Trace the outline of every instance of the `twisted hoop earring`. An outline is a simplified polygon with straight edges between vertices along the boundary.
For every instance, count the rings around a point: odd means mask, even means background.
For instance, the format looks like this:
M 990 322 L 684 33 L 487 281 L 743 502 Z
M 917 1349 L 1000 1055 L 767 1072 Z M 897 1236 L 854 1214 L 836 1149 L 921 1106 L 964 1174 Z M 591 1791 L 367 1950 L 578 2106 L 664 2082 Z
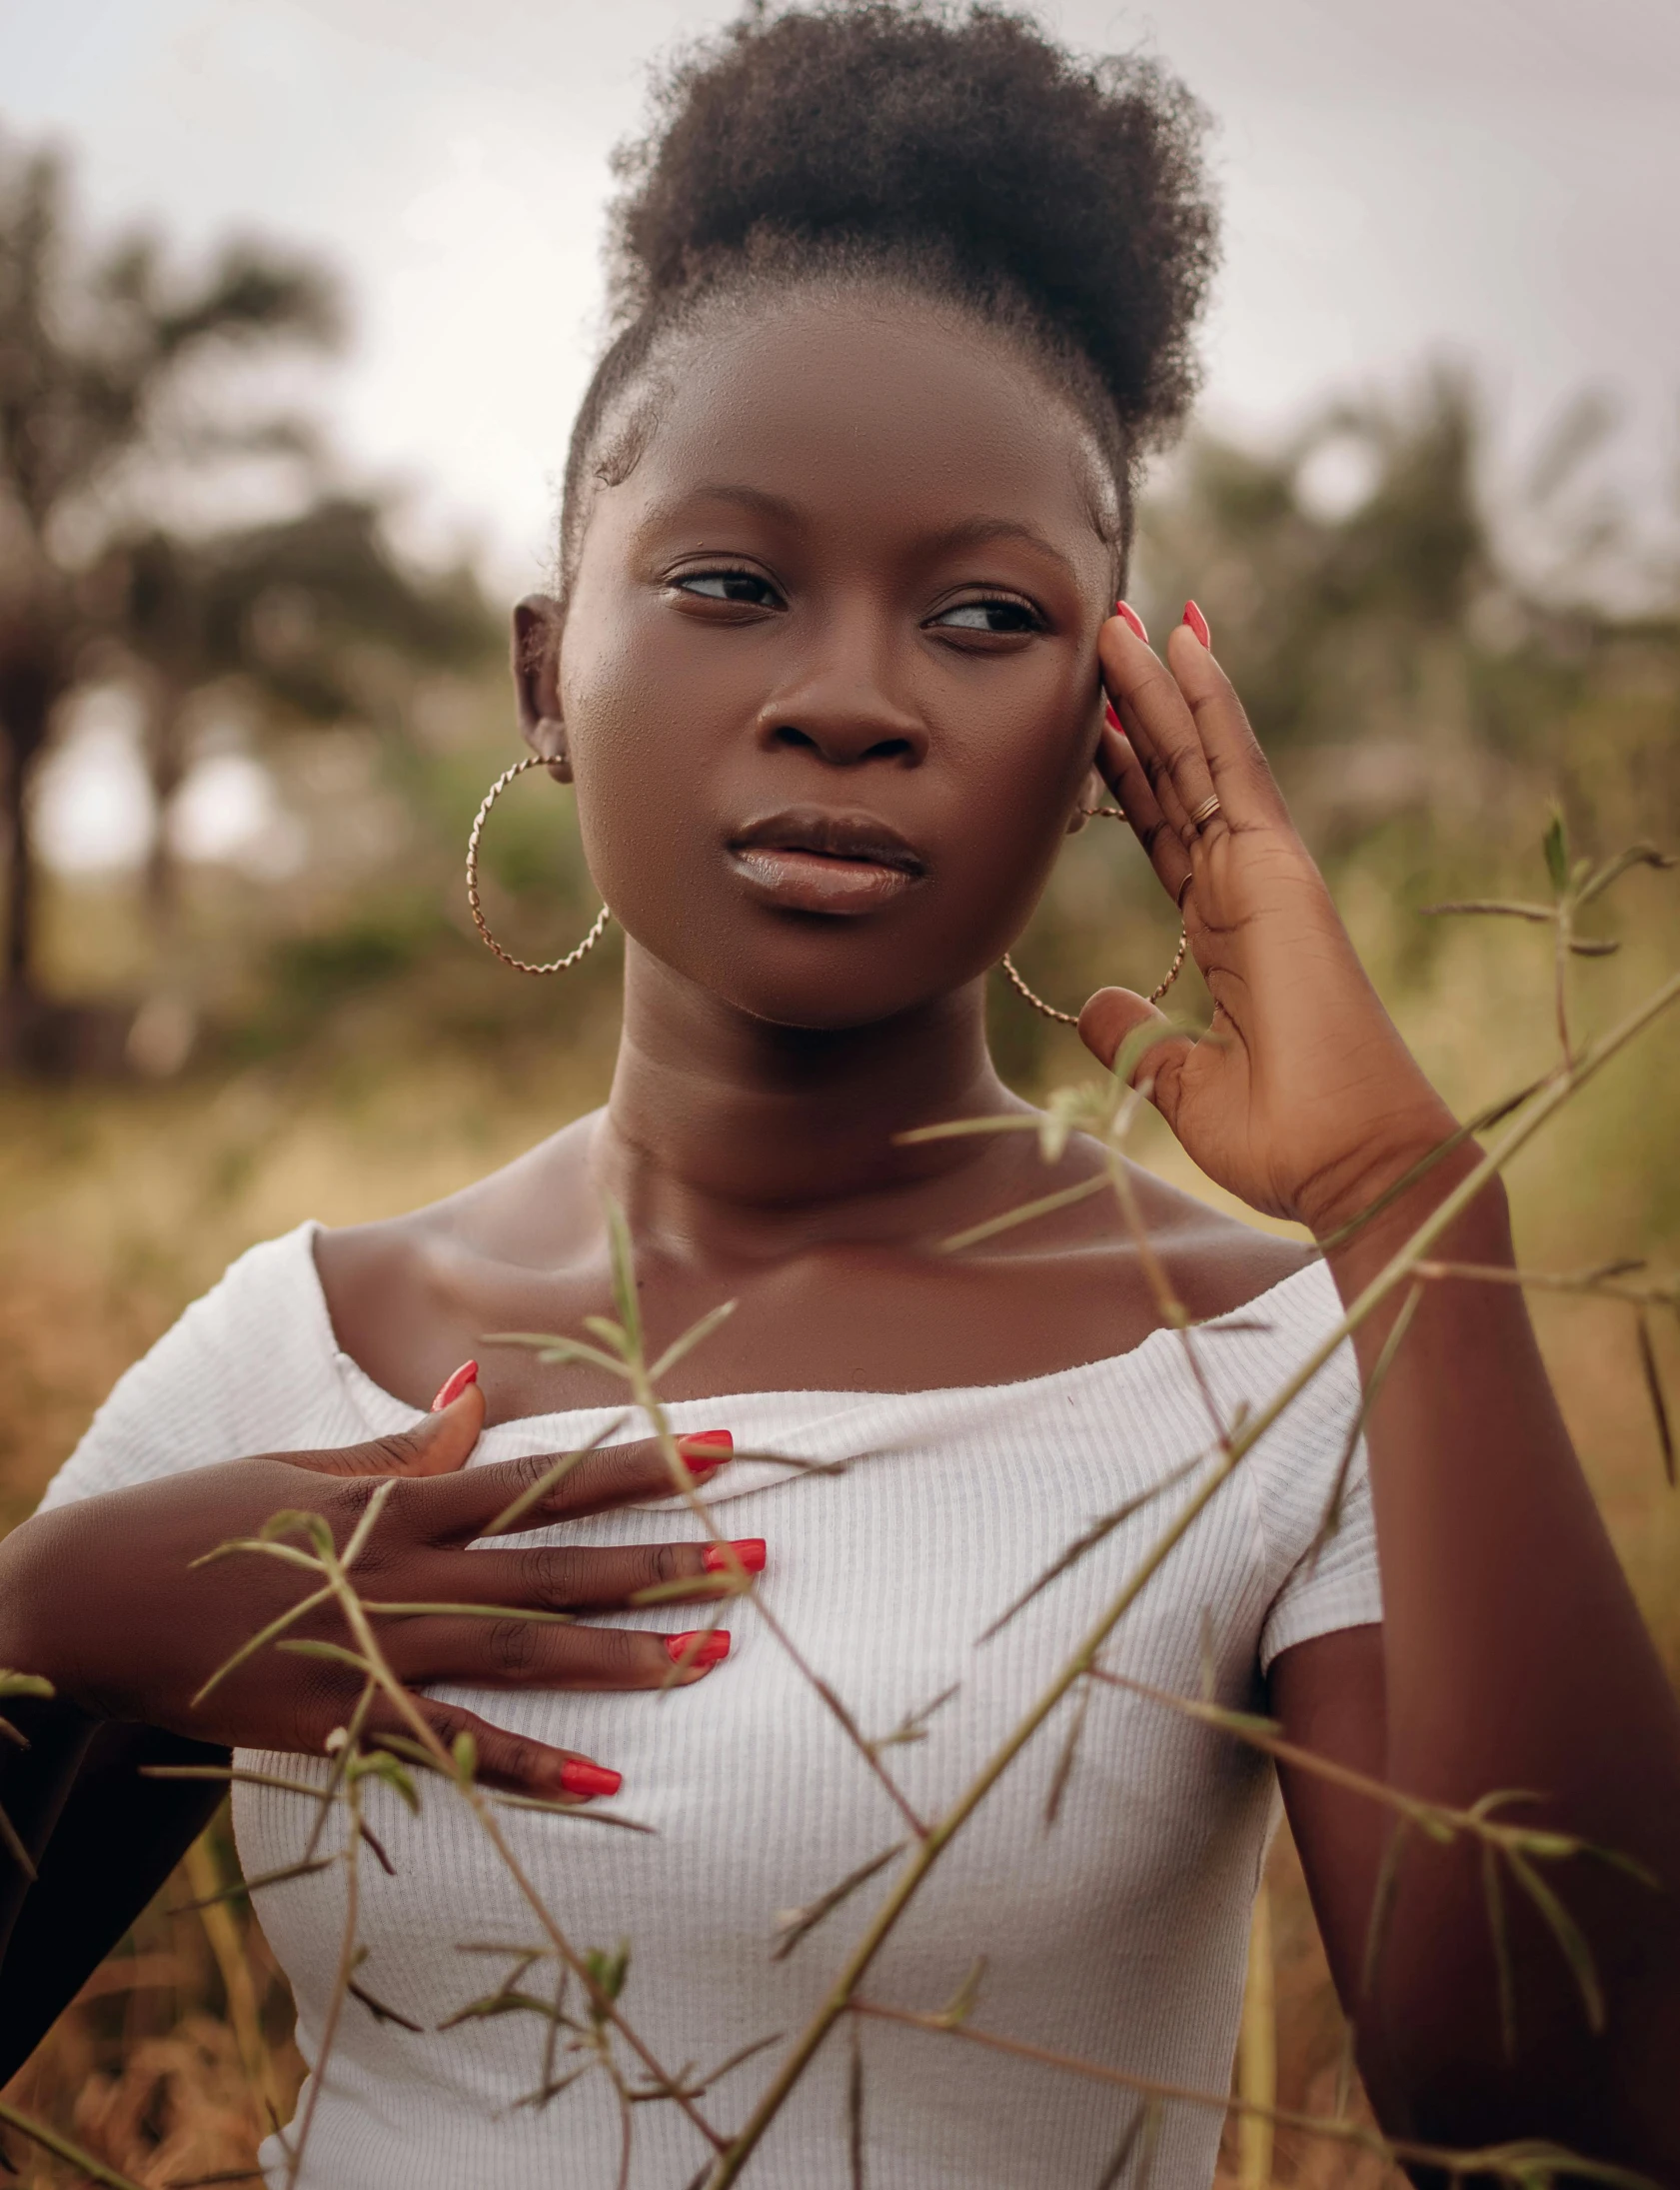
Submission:
M 1043 1016 L 1059 1024 L 1077 1027 L 1078 1015 L 1061 1012 L 1037 995 L 1026 983 L 1014 966 L 1008 953 L 1004 953 L 1000 961 L 1001 969 L 1016 992 L 1029 1006 Z M 1182 927 L 1175 955 L 1165 975 L 1148 996 L 1147 1003 L 1157 1004 L 1177 980 L 1187 954 L 1187 928 Z M 1109 818 L 1121 821 L 1126 819 L 1123 809 L 1113 806 L 1093 809 L 1092 818 Z
M 612 916 L 605 902 L 583 942 L 567 955 L 548 964 L 531 964 L 514 957 L 499 944 L 490 929 L 481 907 L 478 870 L 479 850 L 484 826 L 496 801 L 514 780 L 533 767 L 547 765 L 541 756 L 530 755 L 511 766 L 492 784 L 479 809 L 470 833 L 466 863 L 467 896 L 473 920 L 484 943 L 497 959 L 519 973 L 540 976 L 562 974 L 574 968 L 599 942 Z

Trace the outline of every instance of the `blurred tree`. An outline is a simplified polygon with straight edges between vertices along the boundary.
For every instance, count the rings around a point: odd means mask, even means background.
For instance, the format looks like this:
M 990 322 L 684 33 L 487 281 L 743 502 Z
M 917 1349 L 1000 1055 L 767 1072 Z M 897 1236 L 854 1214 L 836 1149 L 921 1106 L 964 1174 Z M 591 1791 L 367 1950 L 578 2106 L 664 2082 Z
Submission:
M 5 936 L 0 968 L 0 1053 L 15 1046 L 39 1010 L 33 967 L 33 866 L 28 790 L 63 699 L 74 688 L 91 645 L 110 630 L 109 606 L 90 576 L 123 505 L 122 488 L 144 476 L 301 446 L 298 431 L 273 417 L 223 429 L 189 413 L 171 417 L 201 359 L 240 348 L 333 341 L 340 325 L 333 285 L 321 269 L 247 243 L 230 242 L 202 281 L 184 283 L 166 274 L 155 238 L 132 236 L 89 261 L 76 248 L 65 217 L 63 164 L 49 153 L 21 157 L 0 142 L 0 855 L 6 865 Z
M 260 727 L 272 733 L 294 723 L 328 723 L 354 715 L 378 722 L 392 690 L 417 669 L 469 666 L 495 649 L 502 635 L 471 572 L 465 566 L 431 580 L 410 574 L 395 561 L 382 531 L 382 510 L 373 500 L 328 496 L 291 518 L 192 540 L 154 529 L 116 542 L 96 576 L 143 694 L 145 755 L 158 819 L 147 867 L 147 900 L 160 940 L 171 924 L 177 875 L 167 825 L 171 804 L 189 769 L 195 705 L 210 687 L 231 687 L 257 699 Z

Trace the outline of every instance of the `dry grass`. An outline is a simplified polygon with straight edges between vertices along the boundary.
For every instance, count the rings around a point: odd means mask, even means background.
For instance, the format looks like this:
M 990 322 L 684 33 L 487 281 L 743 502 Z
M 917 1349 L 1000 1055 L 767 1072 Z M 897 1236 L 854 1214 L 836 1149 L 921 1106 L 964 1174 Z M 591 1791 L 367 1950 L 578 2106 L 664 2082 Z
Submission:
M 0 1094 L 0 1520 L 26 1514 L 116 1375 L 243 1246 L 311 1215 L 342 1222 L 410 1206 L 480 1174 L 600 1096 L 606 1054 L 595 1044 L 510 1073 L 457 1052 L 414 1069 L 278 1067 L 156 1091 L 88 1088 Z M 239 1904 L 217 1940 L 201 1916 L 169 1913 L 193 1891 L 180 1875 L 61 2022 L 9 2094 L 148 2185 L 235 2176 L 250 2168 L 265 2123 L 261 2084 L 284 2116 L 302 2070 L 290 2040 L 285 1982 Z M 1669 1028 L 1609 1076 L 1513 1177 L 1522 1253 L 1533 1264 L 1573 1268 L 1622 1251 L 1669 1261 L 1680 1224 L 1680 1166 L 1661 1090 L 1674 1086 L 1680 1034 Z M 1680 1503 L 1665 1487 L 1627 1316 L 1604 1304 L 1543 1300 L 1538 1318 L 1548 1359 L 1610 1525 L 1665 1653 L 1680 1671 Z M 1507 936 L 1468 931 L 1450 941 L 1398 1016 L 1451 1098 L 1468 1106 L 1545 1059 L 1547 967 Z M 1280 2104 L 1333 2109 L 1341 2029 L 1293 1851 L 1283 1839 L 1271 1865 Z M 1367 2188 L 1382 2172 L 1373 2160 L 1280 2132 L 1270 2172 L 1277 2183 Z M 1627 961 L 1592 970 L 1595 1017 L 1606 1018 L 1675 957 L 1680 924 L 1663 912 Z M 1386 910 L 1354 895 L 1348 911 L 1380 975 L 1394 953 Z M 30 2189 L 77 2178 L 12 2137 L 9 2149 Z M 1161 1132 L 1150 1157 L 1177 1177 L 1188 1169 Z M 249 1976 L 248 1998 L 230 2009 L 229 1955 Z M 1660 1333 L 1666 1367 L 1680 1370 L 1672 1332 Z M 1234 2134 L 1220 2176 L 1239 2180 Z M 1077 1071 L 1071 1045 L 1055 1076 Z

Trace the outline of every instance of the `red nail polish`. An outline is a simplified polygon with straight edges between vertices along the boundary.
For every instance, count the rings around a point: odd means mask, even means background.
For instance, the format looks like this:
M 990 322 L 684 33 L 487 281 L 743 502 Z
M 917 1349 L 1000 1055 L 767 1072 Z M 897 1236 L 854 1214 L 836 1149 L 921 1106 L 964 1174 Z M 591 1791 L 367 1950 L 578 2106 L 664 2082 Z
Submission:
M 573 1758 L 565 1761 L 559 1776 L 559 1783 L 563 1793 L 580 1798 L 615 1795 L 623 1784 L 622 1773 L 585 1759 Z
M 733 1456 L 733 1434 L 727 1430 L 711 1430 L 697 1433 L 686 1433 L 678 1439 L 678 1445 L 692 1475 L 700 1476 L 721 1466 Z
M 1148 644 L 1147 631 L 1139 615 L 1126 601 L 1122 600 L 1115 603 L 1115 615 L 1120 618 L 1141 642 Z
M 729 1656 L 732 1635 L 725 1629 L 708 1630 L 695 1630 L 662 1638 L 666 1649 L 674 1662 L 682 1664 L 685 1670 L 707 1669 Z
M 1182 621 L 1190 630 L 1203 649 L 1210 649 L 1210 632 L 1205 616 L 1193 599 L 1185 603 Z
M 765 1569 L 767 1557 L 767 1544 L 765 1539 L 740 1539 L 731 1541 L 730 1547 L 741 1567 L 750 1573 L 759 1573 Z M 731 1564 L 722 1545 L 715 1543 L 706 1546 L 703 1556 L 703 1566 L 706 1571 L 715 1573 L 732 1571 Z
M 477 1382 L 479 1371 L 477 1361 L 470 1359 L 455 1370 L 445 1381 L 438 1391 L 432 1403 L 432 1411 L 439 1411 L 455 1400 L 468 1388 Z
M 1111 701 L 1105 701 L 1105 720 L 1108 727 L 1124 737 L 1124 727 L 1113 706 Z

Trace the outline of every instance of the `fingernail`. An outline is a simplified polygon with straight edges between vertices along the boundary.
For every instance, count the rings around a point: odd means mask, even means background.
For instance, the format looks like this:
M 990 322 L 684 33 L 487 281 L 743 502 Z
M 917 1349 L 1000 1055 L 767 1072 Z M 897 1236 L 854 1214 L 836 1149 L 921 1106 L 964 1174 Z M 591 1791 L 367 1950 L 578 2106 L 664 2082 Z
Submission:
M 620 1789 L 624 1780 L 621 1773 L 588 1760 L 573 1758 L 565 1762 L 559 1775 L 559 1785 L 566 1794 L 581 1798 L 615 1795 Z
M 759 1573 L 765 1569 L 767 1557 L 767 1544 L 765 1539 L 740 1539 L 731 1541 L 729 1548 L 735 1555 L 735 1561 L 749 1573 Z M 714 1573 L 732 1571 L 732 1564 L 723 1545 L 713 1543 L 706 1546 L 703 1556 L 703 1569 Z
M 478 1380 L 479 1369 L 476 1360 L 469 1359 L 452 1373 L 440 1387 L 432 1403 L 431 1411 L 441 1411 Z
M 1205 616 L 1193 599 L 1186 602 L 1183 613 L 1182 621 L 1190 630 L 1203 649 L 1210 649 L 1210 632 Z
M 693 1475 L 702 1475 L 724 1464 L 733 1456 L 733 1434 L 725 1429 L 686 1434 L 678 1439 L 679 1448 Z
M 1135 610 L 1123 599 L 1116 602 L 1114 612 L 1127 626 L 1141 642 L 1148 644 L 1148 635 L 1142 620 Z
M 1124 733 L 1123 725 L 1114 708 L 1111 701 L 1105 701 L 1105 720 L 1108 726 L 1123 737 Z
M 666 1649 L 674 1662 L 683 1665 L 685 1670 L 697 1670 L 710 1668 L 728 1656 L 731 1648 L 731 1635 L 726 1629 L 695 1630 L 662 1638 Z

